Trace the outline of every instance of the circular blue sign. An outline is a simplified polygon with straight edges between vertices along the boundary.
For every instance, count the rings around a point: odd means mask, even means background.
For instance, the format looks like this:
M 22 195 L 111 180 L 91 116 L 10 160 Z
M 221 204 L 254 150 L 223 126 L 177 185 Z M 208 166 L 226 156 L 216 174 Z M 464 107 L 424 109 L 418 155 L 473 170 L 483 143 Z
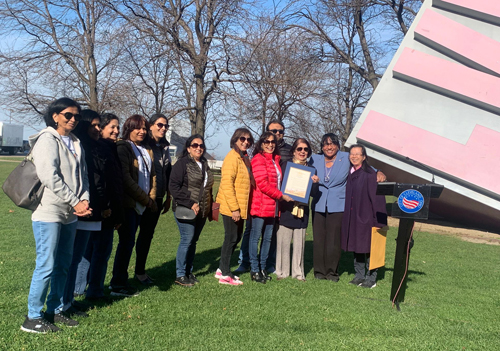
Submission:
M 413 189 L 409 189 L 404 191 L 399 195 L 398 200 L 398 205 L 401 210 L 406 213 L 412 214 L 418 212 L 423 207 L 424 203 L 424 198 L 422 194 L 418 191 Z

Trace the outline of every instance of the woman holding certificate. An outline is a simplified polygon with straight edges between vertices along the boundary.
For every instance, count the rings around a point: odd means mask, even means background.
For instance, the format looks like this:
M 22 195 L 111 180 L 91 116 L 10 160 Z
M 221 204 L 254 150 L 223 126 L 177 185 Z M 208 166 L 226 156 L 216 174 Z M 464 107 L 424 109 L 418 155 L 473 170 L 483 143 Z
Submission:
M 250 235 L 250 248 L 249 248 L 251 268 L 251 279 L 256 282 L 263 283 L 271 279 L 265 269 L 270 247 L 274 224 L 277 213 L 277 200 L 293 201 L 288 195 L 284 195 L 279 189 L 282 177 L 282 173 L 279 164 L 280 158 L 278 149 L 276 148 L 277 138 L 272 132 L 264 132 L 255 145 L 254 156 L 251 162 L 253 175 L 254 175 L 256 186 L 254 190 L 251 204 L 252 228 Z M 262 242 L 260 254 L 260 264 L 259 266 L 258 248 L 258 244 L 263 228 Z
M 295 202 L 280 202 L 280 209 L 281 211 L 277 236 L 276 276 L 277 274 L 277 281 L 286 278 L 290 275 L 290 245 L 293 238 L 292 273 L 292 277 L 301 281 L 305 281 L 304 262 L 304 250 L 306 229 L 308 225 L 309 215 L 309 209 L 308 205 L 302 205 Z M 299 137 L 292 146 L 291 153 L 293 163 L 308 166 L 307 162 L 307 158 L 311 156 L 312 152 L 309 142 L 305 139 Z M 313 183 L 317 183 L 319 179 L 316 175 L 312 175 Z M 286 162 L 283 166 L 283 175 L 286 168 Z
M 366 153 L 364 146 L 358 145 L 353 145 L 350 150 L 349 157 L 351 165 L 347 180 L 346 191 L 346 207 L 342 224 L 341 246 L 344 251 L 354 253 L 354 260 L 355 278 L 349 283 L 367 288 L 374 288 L 376 285 L 377 269 L 369 270 L 372 227 L 382 228 L 387 225 L 387 217 L 385 205 L 385 196 L 376 196 L 377 182 L 376 172 L 368 165 Z

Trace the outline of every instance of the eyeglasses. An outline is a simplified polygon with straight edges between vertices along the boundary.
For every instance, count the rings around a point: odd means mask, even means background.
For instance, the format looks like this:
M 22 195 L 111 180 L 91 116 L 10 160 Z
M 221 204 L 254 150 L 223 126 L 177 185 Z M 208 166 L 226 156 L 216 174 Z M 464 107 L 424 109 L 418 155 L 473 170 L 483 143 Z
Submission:
M 247 141 L 250 143 L 253 143 L 253 139 L 252 138 L 248 138 L 241 136 L 239 139 L 240 142 L 243 143 Z
M 64 116 L 68 121 L 72 119 L 74 116 L 76 122 L 81 120 L 81 115 L 79 114 L 74 114 L 70 112 L 67 112 L 63 113 L 58 113 Z
M 284 130 L 282 129 L 272 129 L 268 131 L 272 132 L 274 134 L 284 134 Z
M 308 152 L 309 150 L 309 148 L 307 147 L 298 147 L 297 146 L 296 151 L 301 152 L 303 151 Z
M 329 142 L 325 142 L 323 145 L 323 147 L 328 146 L 333 146 L 333 145 L 337 146 L 337 144 Z
M 169 128 L 169 124 L 158 123 L 155 125 L 159 128 L 157 129 L 161 129 L 165 127 L 165 129 L 168 129 Z
M 195 149 L 199 147 L 199 148 L 204 149 L 205 149 L 205 145 L 203 144 L 194 143 L 190 145 L 190 147 Z
M 276 141 L 274 140 L 265 140 L 264 139 L 263 144 L 267 145 L 272 144 L 276 144 Z

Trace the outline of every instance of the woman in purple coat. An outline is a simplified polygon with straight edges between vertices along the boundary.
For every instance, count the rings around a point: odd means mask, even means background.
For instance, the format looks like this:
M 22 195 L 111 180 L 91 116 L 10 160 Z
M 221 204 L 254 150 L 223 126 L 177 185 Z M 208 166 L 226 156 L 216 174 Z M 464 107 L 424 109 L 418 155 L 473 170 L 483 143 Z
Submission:
M 369 270 L 371 239 L 371 235 L 372 227 L 376 227 L 381 228 L 387 225 L 387 217 L 385 203 L 385 196 L 376 196 L 377 180 L 377 176 L 375 171 L 368 165 L 366 153 L 364 146 L 358 145 L 353 145 L 350 150 L 349 158 L 351 163 L 350 171 L 347 179 L 345 208 L 342 225 L 341 242 L 341 247 L 345 252 L 354 252 L 354 258 L 355 278 L 349 283 L 368 288 L 374 288 L 376 284 L 377 269 L 373 270 Z

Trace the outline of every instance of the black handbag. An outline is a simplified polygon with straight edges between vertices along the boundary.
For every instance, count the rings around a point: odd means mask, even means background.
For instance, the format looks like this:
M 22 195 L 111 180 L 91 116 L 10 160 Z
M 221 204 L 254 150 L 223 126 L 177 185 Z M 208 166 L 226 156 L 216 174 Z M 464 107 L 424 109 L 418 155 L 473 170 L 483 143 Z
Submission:
M 38 206 L 43 194 L 44 187 L 37 175 L 35 166 L 29 153 L 24 160 L 12 171 L 3 184 L 2 188 L 5 194 L 13 201 L 16 206 L 34 211 Z
M 177 204 L 174 214 L 177 219 L 185 221 L 193 221 L 196 217 L 196 216 L 195 212 L 191 209 L 187 207 Z

